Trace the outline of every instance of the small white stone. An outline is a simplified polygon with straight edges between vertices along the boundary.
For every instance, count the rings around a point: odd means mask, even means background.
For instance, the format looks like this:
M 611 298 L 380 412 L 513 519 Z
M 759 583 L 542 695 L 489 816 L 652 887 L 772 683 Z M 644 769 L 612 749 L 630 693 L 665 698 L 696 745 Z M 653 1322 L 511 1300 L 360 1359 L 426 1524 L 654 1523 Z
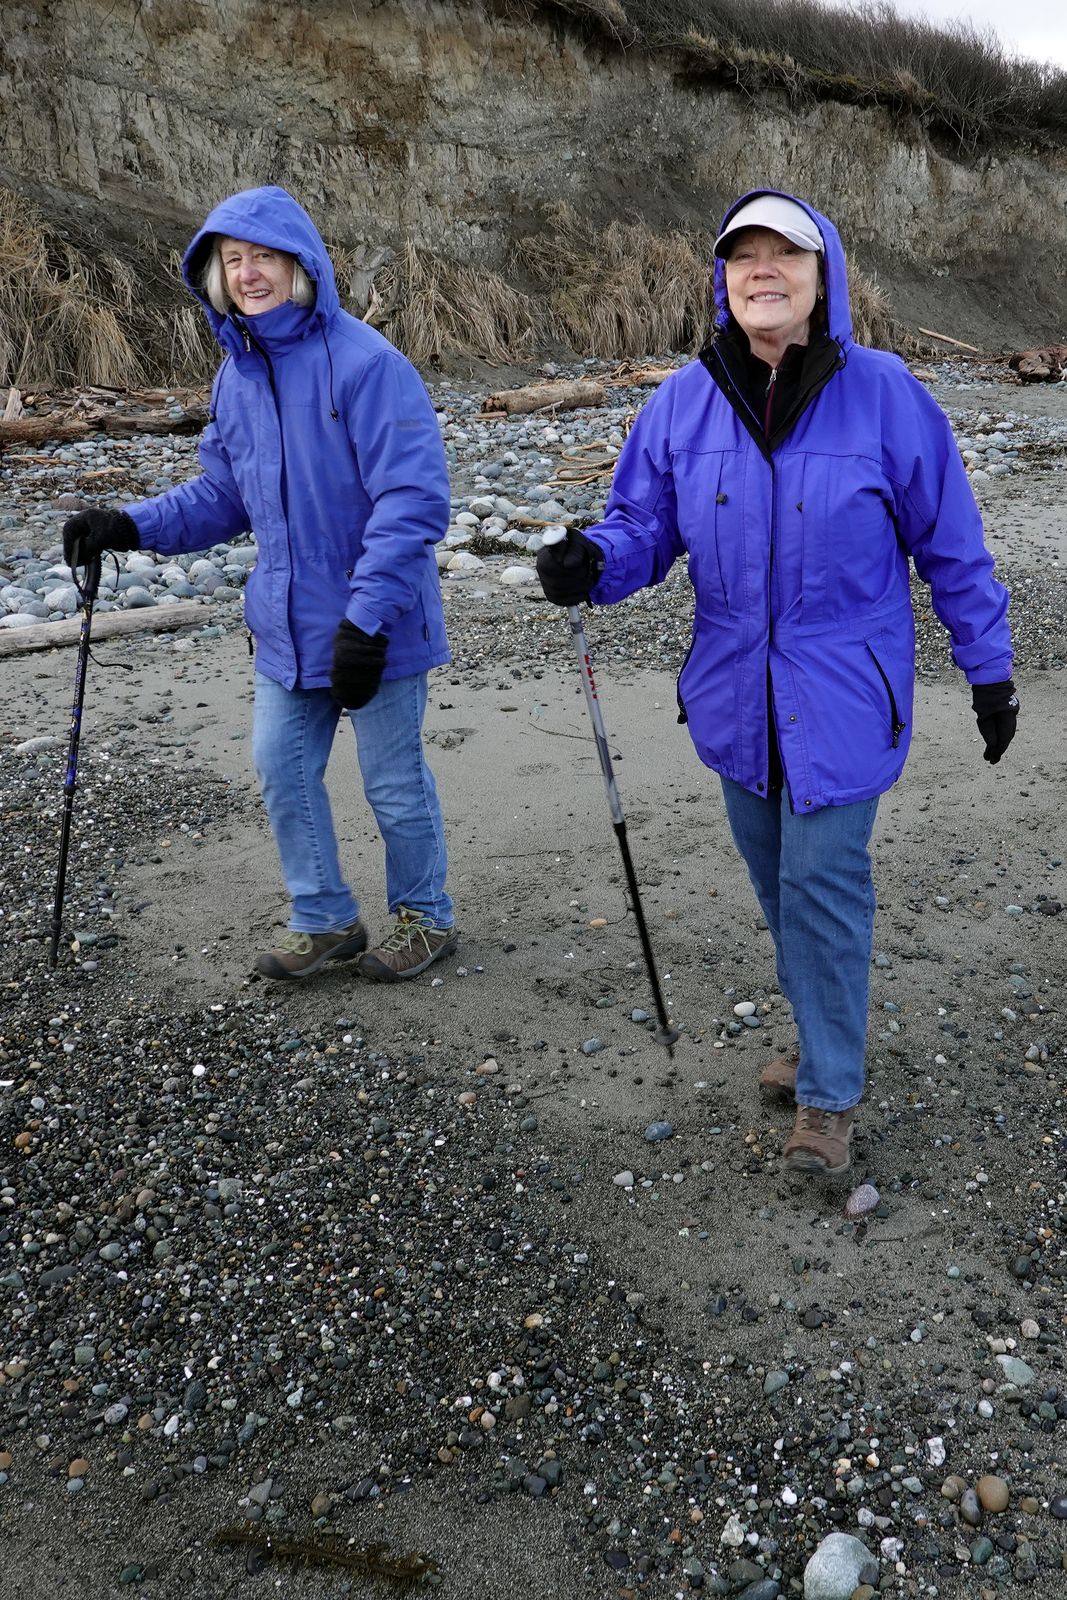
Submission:
M 525 586 L 537 582 L 537 575 L 535 569 L 528 566 L 514 565 L 506 568 L 499 574 L 499 583 L 511 586 Z
M 447 564 L 448 572 L 470 573 L 484 571 L 485 563 L 471 552 L 464 550 L 460 550 L 450 558 Z
M 748 1001 L 743 1001 L 734 1005 L 733 1009 L 734 1015 L 740 1018 L 751 1016 L 755 1014 L 757 1008 L 754 1002 Z

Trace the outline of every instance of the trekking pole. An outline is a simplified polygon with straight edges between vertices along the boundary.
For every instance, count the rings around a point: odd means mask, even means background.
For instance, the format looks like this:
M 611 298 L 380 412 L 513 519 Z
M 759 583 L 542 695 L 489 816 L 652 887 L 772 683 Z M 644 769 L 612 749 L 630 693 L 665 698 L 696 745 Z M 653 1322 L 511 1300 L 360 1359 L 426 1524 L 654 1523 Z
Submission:
M 72 572 L 81 602 L 81 622 L 66 774 L 64 782 L 64 807 L 61 831 L 59 859 L 52 922 L 52 932 L 49 965 L 54 968 L 57 963 L 62 917 L 66 871 L 74 798 L 77 781 L 77 765 L 83 703 L 91 633 L 92 615 L 101 575 L 101 558 L 99 553 L 86 563 L 84 583 L 79 584 L 76 575 Z
M 654 1034 L 655 1041 L 666 1048 L 673 1060 L 673 1048 L 680 1031 L 670 1026 L 659 982 L 627 836 L 627 829 L 616 782 L 600 703 L 580 610 L 577 605 L 567 607 L 568 618 L 577 653 L 583 688 L 594 735 L 614 830 L 618 841 L 647 973 L 651 984 L 659 1026 Z M 544 542 L 548 544 L 562 542 L 566 531 L 560 527 L 559 533 L 546 533 Z

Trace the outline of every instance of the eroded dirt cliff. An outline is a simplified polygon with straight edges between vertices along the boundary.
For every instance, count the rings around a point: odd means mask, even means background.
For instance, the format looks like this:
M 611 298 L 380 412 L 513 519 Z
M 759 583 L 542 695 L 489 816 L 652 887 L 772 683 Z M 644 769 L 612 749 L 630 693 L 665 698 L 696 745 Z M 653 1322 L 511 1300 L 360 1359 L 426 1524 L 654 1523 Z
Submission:
M 784 186 L 809 198 L 835 218 L 855 259 L 878 272 L 899 317 L 984 345 L 1062 336 L 1067 153 L 1016 148 L 972 156 L 942 148 L 887 111 L 825 103 L 798 110 L 773 93 L 757 101 L 691 79 L 680 61 L 626 49 L 561 21 L 499 17 L 486 3 L 320 0 L 300 5 L 257 0 L 45 0 L 6 7 L 0 50 L 0 180 L 29 191 L 72 230 L 130 243 L 147 220 L 168 243 L 180 244 L 213 201 L 241 186 L 275 180 L 295 190 L 331 237 L 364 251 L 368 263 L 406 238 L 443 256 L 507 270 L 515 238 L 538 228 L 544 203 L 564 198 L 594 222 L 641 218 L 655 225 L 705 229 L 737 193 L 756 185 Z

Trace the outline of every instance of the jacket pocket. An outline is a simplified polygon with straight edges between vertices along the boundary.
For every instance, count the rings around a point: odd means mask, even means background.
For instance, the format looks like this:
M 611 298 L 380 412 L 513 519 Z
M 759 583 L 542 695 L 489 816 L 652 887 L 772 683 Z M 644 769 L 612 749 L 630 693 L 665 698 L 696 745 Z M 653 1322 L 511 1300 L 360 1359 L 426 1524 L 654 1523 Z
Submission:
M 888 703 L 893 748 L 897 748 L 906 725 L 900 716 L 897 700 L 890 680 L 878 656 L 869 641 L 865 641 L 865 646 L 873 661 L 884 687 Z
M 703 452 L 693 449 L 681 449 L 672 456 L 679 531 L 688 554 L 689 573 L 697 599 L 711 613 L 729 611 L 726 571 L 721 545 L 734 509 L 723 489 L 723 452 Z
M 694 632 L 678 673 L 676 683 L 676 697 L 678 708 L 677 723 L 684 725 L 688 723 L 688 716 L 681 693 L 681 679 L 689 662 L 696 644 L 695 623 Z

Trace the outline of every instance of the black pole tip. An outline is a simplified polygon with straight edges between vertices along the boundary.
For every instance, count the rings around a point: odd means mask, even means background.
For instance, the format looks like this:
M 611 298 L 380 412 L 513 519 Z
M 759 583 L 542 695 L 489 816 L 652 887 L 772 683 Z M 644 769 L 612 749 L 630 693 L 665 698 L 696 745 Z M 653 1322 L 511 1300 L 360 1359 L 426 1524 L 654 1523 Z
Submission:
M 680 1037 L 681 1030 L 661 1027 L 654 1032 L 655 1042 L 667 1049 L 669 1056 L 673 1057 L 673 1046 Z

